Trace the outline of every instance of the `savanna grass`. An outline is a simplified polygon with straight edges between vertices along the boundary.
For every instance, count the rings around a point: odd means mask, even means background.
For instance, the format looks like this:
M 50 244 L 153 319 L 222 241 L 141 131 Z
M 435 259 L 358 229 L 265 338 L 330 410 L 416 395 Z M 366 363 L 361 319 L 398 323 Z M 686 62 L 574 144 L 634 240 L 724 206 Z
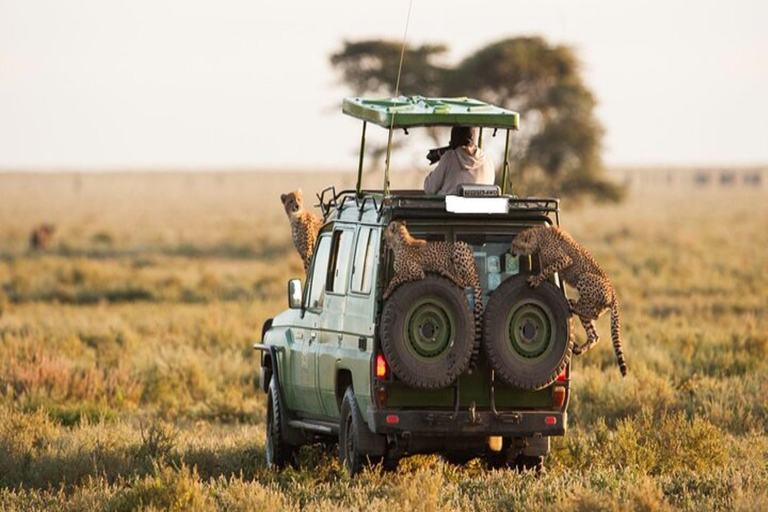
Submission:
M 479 458 L 462 467 L 448 464 L 436 456 L 406 458 L 393 473 L 374 468 L 351 480 L 339 467 L 333 447 L 309 446 L 300 451 L 298 467 L 274 474 L 264 466 L 265 397 L 253 386 L 258 377 L 258 360 L 250 345 L 260 340 L 262 322 L 285 307 L 285 280 L 303 274 L 278 197 L 288 183 L 304 182 L 307 197 L 334 176 L 227 174 L 94 175 L 0 176 L 4 199 L 0 206 L 0 510 L 388 510 L 552 510 L 556 511 L 757 510 L 768 509 L 768 362 L 768 229 L 768 205 L 762 192 L 655 191 L 632 194 L 625 203 L 572 210 L 564 203 L 563 226 L 594 254 L 612 277 L 621 302 L 623 338 L 631 375 L 621 380 L 611 346 L 607 318 L 597 322 L 603 340 L 587 355 L 574 359 L 568 435 L 555 440 L 543 475 L 488 469 Z M 29 227 L 44 220 L 59 225 L 51 254 L 29 254 L 25 247 Z

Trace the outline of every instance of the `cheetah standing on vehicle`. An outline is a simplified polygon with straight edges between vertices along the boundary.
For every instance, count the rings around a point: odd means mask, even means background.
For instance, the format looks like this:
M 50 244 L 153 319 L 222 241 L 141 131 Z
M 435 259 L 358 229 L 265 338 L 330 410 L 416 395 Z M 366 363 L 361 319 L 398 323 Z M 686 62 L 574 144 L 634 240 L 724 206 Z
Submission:
M 569 299 L 572 312 L 578 316 L 587 334 L 587 340 L 584 345 L 574 347 L 573 352 L 577 356 L 586 352 L 596 344 L 599 338 L 594 322 L 605 310 L 611 309 L 611 333 L 614 349 L 622 376 L 626 376 L 627 370 L 620 339 L 620 325 L 618 301 L 612 284 L 604 271 L 591 255 L 568 234 L 558 227 L 548 227 L 542 226 L 527 229 L 516 236 L 512 242 L 512 252 L 516 255 L 525 255 L 538 254 L 540 258 L 541 272 L 528 278 L 531 287 L 537 287 L 557 271 L 566 283 L 576 287 L 580 298 L 576 301 Z
M 305 273 L 308 272 L 309 266 L 317 237 L 323 221 L 303 207 L 303 194 L 301 188 L 296 191 L 281 195 L 281 200 L 289 219 L 291 227 L 293 244 L 303 261 Z
M 482 290 L 471 247 L 463 242 L 446 242 L 442 241 L 430 242 L 412 237 L 404 222 L 391 221 L 385 232 L 385 240 L 394 252 L 394 274 L 382 297 L 386 300 L 398 286 L 407 282 L 424 279 L 427 273 L 434 273 L 449 279 L 462 288 L 472 287 L 474 298 L 474 318 L 476 337 L 476 343 L 472 361 L 475 361 L 481 338 L 483 313 Z

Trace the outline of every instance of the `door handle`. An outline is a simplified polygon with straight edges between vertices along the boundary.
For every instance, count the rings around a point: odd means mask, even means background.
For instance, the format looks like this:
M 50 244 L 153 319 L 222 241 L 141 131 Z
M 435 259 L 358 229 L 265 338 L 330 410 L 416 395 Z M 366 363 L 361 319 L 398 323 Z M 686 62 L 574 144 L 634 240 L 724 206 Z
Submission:
M 310 334 L 309 343 L 311 343 L 316 340 L 317 336 L 317 333 L 315 332 L 313 332 Z

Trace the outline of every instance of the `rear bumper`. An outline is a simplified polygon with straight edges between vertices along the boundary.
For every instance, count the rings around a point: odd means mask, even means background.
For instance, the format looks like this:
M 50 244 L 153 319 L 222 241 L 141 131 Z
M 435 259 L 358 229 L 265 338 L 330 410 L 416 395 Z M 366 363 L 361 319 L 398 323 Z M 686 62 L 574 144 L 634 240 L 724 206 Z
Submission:
M 567 426 L 567 413 L 548 411 L 507 411 L 496 414 L 490 411 L 460 411 L 455 414 L 447 411 L 404 410 L 384 410 L 376 411 L 369 409 L 367 418 L 369 427 L 376 434 L 407 434 L 415 436 L 440 436 L 463 437 L 504 436 L 514 437 L 553 436 L 564 436 Z

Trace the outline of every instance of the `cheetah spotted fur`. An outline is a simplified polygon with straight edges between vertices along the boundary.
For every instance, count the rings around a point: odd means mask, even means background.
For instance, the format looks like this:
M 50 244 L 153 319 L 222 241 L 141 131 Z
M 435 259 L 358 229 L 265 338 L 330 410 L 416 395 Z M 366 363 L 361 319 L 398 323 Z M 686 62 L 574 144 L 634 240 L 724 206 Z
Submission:
M 307 210 L 303 206 L 303 194 L 301 188 L 296 191 L 281 195 L 281 199 L 291 226 L 293 244 L 302 259 L 305 273 L 308 272 L 309 266 L 318 234 L 322 224 L 322 220 Z
M 528 281 L 532 287 L 536 287 L 557 272 L 566 283 L 576 287 L 579 297 L 577 301 L 569 300 L 572 312 L 578 316 L 587 334 L 585 345 L 574 347 L 573 352 L 576 356 L 585 353 L 595 345 L 599 338 L 594 321 L 609 308 L 611 315 L 611 335 L 614 349 L 622 376 L 626 376 L 627 370 L 620 338 L 620 329 L 619 306 L 614 287 L 605 272 L 591 255 L 567 233 L 558 227 L 547 227 L 541 226 L 528 229 L 518 234 L 512 241 L 512 253 L 518 255 L 539 254 L 541 269 L 540 273 L 529 277 Z

